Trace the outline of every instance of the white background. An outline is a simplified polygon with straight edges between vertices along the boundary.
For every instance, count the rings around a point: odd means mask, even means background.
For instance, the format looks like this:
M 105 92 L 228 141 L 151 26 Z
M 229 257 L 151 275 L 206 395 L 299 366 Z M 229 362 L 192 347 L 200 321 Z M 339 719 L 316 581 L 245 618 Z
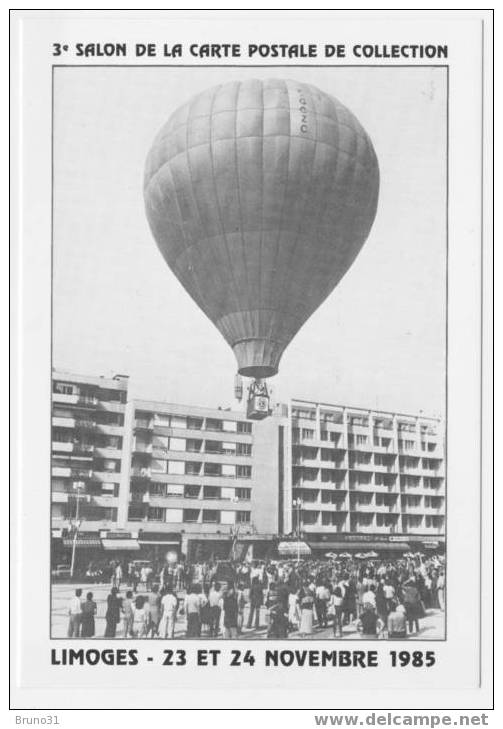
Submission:
M 480 205 L 481 133 L 481 22 L 479 18 L 430 22 L 405 20 L 352 21 L 338 17 L 333 26 L 325 20 L 274 21 L 267 17 L 267 41 L 284 39 L 291 43 L 313 38 L 319 42 L 343 39 L 348 45 L 363 38 L 368 42 L 424 42 L 449 44 L 450 82 L 450 126 L 449 415 L 448 523 L 449 555 L 449 638 L 445 644 L 428 644 L 437 651 L 437 667 L 424 671 L 353 671 L 343 675 L 335 669 L 268 671 L 229 669 L 171 672 L 148 665 L 140 669 L 84 668 L 65 670 L 49 666 L 48 601 L 49 406 L 50 238 L 50 43 L 61 33 L 70 42 L 83 39 L 108 40 L 113 37 L 170 41 L 174 32 L 177 40 L 198 35 L 246 43 L 264 34 L 264 23 L 256 18 L 240 25 L 204 20 L 197 29 L 193 23 L 166 21 L 129 20 L 122 23 L 82 19 L 56 26 L 56 18 L 21 23 L 22 45 L 18 58 L 21 144 L 20 153 L 20 218 L 13 220 L 18 237 L 16 286 L 22 295 L 16 312 L 23 335 L 16 348 L 18 380 L 16 459 L 13 464 L 14 545 L 15 601 L 13 643 L 13 705 L 17 707 L 183 707 L 301 707 L 319 710 L 337 707 L 486 708 L 490 705 L 490 524 L 488 512 L 484 512 L 483 530 L 485 577 L 482 596 L 484 661 L 480 672 L 479 651 L 480 360 L 481 230 Z M 486 473 L 484 507 L 490 507 L 490 483 Z M 246 643 L 257 653 L 267 647 Z

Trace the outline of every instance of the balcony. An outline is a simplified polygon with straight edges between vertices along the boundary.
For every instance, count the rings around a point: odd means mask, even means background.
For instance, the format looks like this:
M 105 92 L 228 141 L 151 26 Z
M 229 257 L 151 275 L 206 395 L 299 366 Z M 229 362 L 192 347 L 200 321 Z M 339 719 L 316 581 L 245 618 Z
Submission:
M 150 420 L 136 418 L 134 421 L 134 425 L 133 427 L 135 432 L 145 431 L 149 432 L 154 430 L 154 422 L 151 418 Z
M 52 423 L 53 427 L 64 428 L 74 429 L 76 424 L 76 420 L 72 417 L 68 417 L 54 416 L 52 419 Z
M 52 477 L 69 478 L 71 475 L 71 468 L 69 467 L 56 466 L 52 466 Z
M 84 419 L 76 418 L 75 421 L 75 429 L 81 431 L 94 431 L 96 428 L 96 422 L 88 419 Z
M 355 511 L 373 513 L 377 510 L 374 504 L 368 504 L 352 503 L 351 506 L 351 510 Z
M 96 396 L 86 395 L 79 395 L 77 399 L 77 405 L 80 407 L 89 408 L 93 409 L 97 407 L 99 402 L 98 398 Z
M 70 468 L 70 477 L 81 480 L 87 480 L 91 478 L 92 474 L 92 470 L 86 469 L 74 468 Z
M 70 442 L 52 441 L 52 450 L 55 452 L 69 453 L 73 451 L 74 447 L 73 442 L 69 441 Z
M 94 454 L 94 445 L 86 445 L 77 443 L 73 445 L 73 451 L 72 455 L 80 457 L 93 458 Z
M 151 477 L 151 470 L 148 468 L 132 468 L 130 472 L 130 479 L 132 483 L 140 483 L 150 481 Z

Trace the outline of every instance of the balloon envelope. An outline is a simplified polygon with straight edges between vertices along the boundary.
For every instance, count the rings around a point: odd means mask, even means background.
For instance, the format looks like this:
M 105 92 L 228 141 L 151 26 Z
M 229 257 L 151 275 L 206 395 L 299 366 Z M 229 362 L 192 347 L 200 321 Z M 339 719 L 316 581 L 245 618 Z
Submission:
M 227 83 L 202 92 L 177 110 L 158 134 L 147 158 L 144 182 L 146 212 L 151 231 L 169 267 L 202 310 L 207 314 L 233 349 L 240 374 L 260 378 L 276 374 L 283 351 L 307 319 L 327 297 L 351 265 L 367 237 L 375 217 L 379 186 L 378 162 L 370 138 L 352 113 L 333 97 L 308 84 L 287 80 L 270 79 Z

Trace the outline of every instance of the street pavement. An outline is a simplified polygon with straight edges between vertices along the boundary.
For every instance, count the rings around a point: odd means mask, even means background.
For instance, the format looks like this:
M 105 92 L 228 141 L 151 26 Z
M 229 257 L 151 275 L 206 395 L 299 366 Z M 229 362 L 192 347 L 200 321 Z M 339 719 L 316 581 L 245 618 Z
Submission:
M 56 638 L 66 638 L 68 623 L 68 604 L 78 585 L 62 583 L 52 584 L 51 617 L 51 637 Z M 445 637 L 444 614 L 441 610 L 428 610 L 426 616 L 420 620 L 420 629 L 418 633 L 409 636 L 409 640 L 440 640 Z M 97 615 L 95 619 L 96 632 L 95 639 L 104 637 L 105 627 L 106 599 L 111 587 L 107 584 L 84 584 L 82 588 L 84 598 L 87 592 L 92 592 L 97 606 Z M 245 608 L 244 621 L 245 625 L 240 636 L 241 640 L 245 639 L 254 640 L 267 638 L 267 619 L 268 611 L 262 607 L 260 619 L 260 629 L 246 628 L 248 610 Z M 326 628 L 315 627 L 312 636 L 308 639 L 316 639 L 325 640 L 334 638 L 332 627 Z M 353 640 L 360 639 L 354 622 L 343 628 L 342 639 Z M 175 639 L 184 639 L 186 626 L 184 615 L 180 615 L 177 620 L 175 631 Z M 289 633 L 289 639 L 302 639 L 297 632 Z M 122 638 L 122 622 L 118 624 L 117 637 Z M 120 593 L 123 597 L 128 588 L 124 586 Z M 202 634 L 201 639 L 210 639 L 207 635 Z M 180 592 L 179 597 L 184 597 Z

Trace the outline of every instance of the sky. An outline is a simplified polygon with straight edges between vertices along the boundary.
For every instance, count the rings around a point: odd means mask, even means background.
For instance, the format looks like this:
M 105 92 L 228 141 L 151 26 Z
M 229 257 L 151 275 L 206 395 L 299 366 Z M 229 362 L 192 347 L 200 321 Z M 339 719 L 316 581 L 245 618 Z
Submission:
M 53 334 L 53 367 L 89 375 L 129 374 L 131 396 L 212 407 L 231 405 L 236 362 L 229 346 L 170 271 L 152 237 L 145 216 L 142 189 L 144 161 L 156 133 L 175 109 L 201 90 L 226 81 L 250 78 L 289 78 L 312 84 L 337 98 L 355 114 L 372 139 L 380 165 L 380 195 L 376 219 L 365 245 L 338 286 L 298 333 L 283 355 L 278 375 L 269 381 L 276 402 L 294 398 L 443 417 L 445 401 L 446 199 L 446 84 L 444 68 L 274 68 L 55 68 L 54 127 Z

